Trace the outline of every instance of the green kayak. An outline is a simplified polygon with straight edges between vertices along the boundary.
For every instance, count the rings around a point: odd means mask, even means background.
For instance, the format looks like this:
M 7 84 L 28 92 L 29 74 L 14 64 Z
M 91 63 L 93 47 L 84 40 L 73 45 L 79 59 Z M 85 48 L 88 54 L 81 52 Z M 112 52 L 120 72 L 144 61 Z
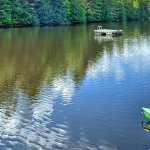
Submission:
M 149 119 L 150 119 L 150 109 L 148 108 L 144 108 L 143 106 L 142 110 L 143 112 L 142 111 L 142 115 L 144 111 L 145 116 Z

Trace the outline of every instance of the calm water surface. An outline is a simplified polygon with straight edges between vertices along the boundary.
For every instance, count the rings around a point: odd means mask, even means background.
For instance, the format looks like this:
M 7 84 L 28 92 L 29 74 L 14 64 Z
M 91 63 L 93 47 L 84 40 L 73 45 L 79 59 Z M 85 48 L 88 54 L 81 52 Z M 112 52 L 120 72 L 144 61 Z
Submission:
M 97 24 L 56 27 L 36 27 L 26 28 L 0 29 L 0 150 L 55 150 L 59 149 L 70 150 L 146 150 L 150 149 L 150 134 L 142 128 L 141 122 L 144 120 L 143 127 L 148 120 L 145 116 L 140 115 L 142 107 L 150 107 L 150 21 L 142 21 L 144 22 L 112 23 L 102 23 L 103 28 L 118 29 L 124 29 L 123 36 L 113 37 L 99 36 L 95 36 L 93 31 L 101 24 Z

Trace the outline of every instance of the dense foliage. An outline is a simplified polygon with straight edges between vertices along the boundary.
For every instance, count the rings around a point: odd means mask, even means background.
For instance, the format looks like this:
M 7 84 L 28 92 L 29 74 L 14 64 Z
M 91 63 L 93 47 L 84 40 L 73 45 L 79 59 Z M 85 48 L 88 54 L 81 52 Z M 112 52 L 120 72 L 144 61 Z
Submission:
M 37 24 L 49 25 L 69 23 L 87 22 L 110 21 L 118 21 L 127 20 L 140 19 L 144 20 L 149 18 L 149 0 L 0 0 L 0 26 L 13 25 L 39 25 Z

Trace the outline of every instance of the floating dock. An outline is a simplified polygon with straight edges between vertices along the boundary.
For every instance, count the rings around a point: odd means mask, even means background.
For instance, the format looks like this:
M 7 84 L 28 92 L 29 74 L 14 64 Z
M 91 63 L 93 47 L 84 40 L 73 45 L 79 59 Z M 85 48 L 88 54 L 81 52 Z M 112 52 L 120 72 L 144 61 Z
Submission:
M 123 31 L 124 30 L 116 29 L 118 30 L 106 29 L 102 29 L 102 26 L 98 26 L 96 31 L 95 29 L 94 31 L 96 36 L 97 35 L 121 35 Z

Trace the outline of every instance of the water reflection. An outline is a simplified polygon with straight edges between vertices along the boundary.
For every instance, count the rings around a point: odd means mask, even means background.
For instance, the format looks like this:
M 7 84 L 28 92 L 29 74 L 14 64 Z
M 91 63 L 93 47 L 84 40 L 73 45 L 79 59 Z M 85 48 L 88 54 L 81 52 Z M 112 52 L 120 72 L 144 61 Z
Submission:
M 71 104 L 71 99 L 73 96 L 75 89 L 76 86 L 74 81 L 73 80 L 72 76 L 70 71 L 68 69 L 67 73 L 68 74 L 64 76 L 60 76 L 54 77 L 52 84 L 52 90 L 54 97 L 58 96 L 58 95 L 62 96 L 63 100 L 63 102 L 61 102 L 65 105 L 69 104 L 70 102 Z
M 96 35 L 98 36 L 94 36 L 95 41 L 98 41 L 99 44 L 103 42 L 104 41 L 112 41 L 113 40 L 113 36 L 111 35 L 101 36 L 103 35 Z
M 95 61 L 90 61 L 87 68 L 87 74 L 88 78 L 99 78 L 100 76 L 107 77 L 111 75 L 115 77 L 117 81 L 119 81 L 124 80 L 125 72 L 127 65 L 131 68 L 136 72 L 147 71 L 145 70 L 150 69 L 150 55 L 149 46 L 146 44 L 149 43 L 149 39 L 147 38 L 143 39 L 142 37 L 139 37 L 139 39 L 131 39 L 135 42 L 131 44 L 129 44 L 125 39 L 124 43 L 121 48 L 117 47 L 116 43 L 117 41 L 113 43 L 113 47 L 111 51 L 109 51 L 109 48 L 111 47 L 106 47 L 110 44 L 107 44 L 102 53 L 100 53 L 100 57 Z
M 23 143 L 27 145 L 27 148 L 31 148 L 33 147 L 39 149 L 52 149 L 52 147 L 66 148 L 68 143 L 67 128 L 67 124 L 63 121 L 62 124 L 57 124 L 54 126 L 50 127 L 51 121 L 52 123 L 51 116 L 54 110 L 53 107 L 54 103 L 51 97 L 52 96 L 47 93 L 40 92 L 39 97 L 39 101 L 31 106 L 26 105 L 26 102 L 22 100 L 21 95 L 22 95 L 20 92 L 20 97 L 18 100 L 17 106 L 15 112 L 11 117 L 7 115 L 6 116 L 4 112 L 9 108 L 4 109 L 4 107 L 0 114 L 1 118 L 0 120 L 1 124 L 1 131 L 0 136 L 2 139 L 2 143 L 5 143 L 4 140 L 7 141 L 6 146 L 10 144 L 12 146 L 11 147 L 16 145 L 14 144 L 20 145 L 24 144 Z M 49 87 L 44 87 L 47 88 Z
M 150 121 L 147 121 L 143 127 L 144 121 L 140 122 L 142 123 L 142 127 L 145 131 L 150 132 Z
M 90 26 L 64 27 L 50 27 L 20 28 L 0 30 L 0 86 L 0 147 L 21 149 L 22 147 L 25 149 L 92 149 L 104 149 L 117 150 L 117 146 L 102 136 L 107 133 L 107 128 L 111 129 L 107 122 L 108 120 L 103 121 L 103 113 L 100 109 L 105 109 L 105 103 L 99 101 L 101 97 L 99 93 L 91 94 L 92 89 L 90 79 L 98 84 L 103 78 L 107 79 L 114 78 L 114 82 L 119 83 L 126 79 L 127 74 L 131 71 L 137 73 L 145 73 L 150 70 L 150 53 L 149 36 L 140 33 L 139 25 L 131 29 L 133 33 L 129 32 L 123 36 L 118 37 L 96 36 L 94 38 L 98 43 L 93 40 L 93 31 L 94 25 Z M 126 27 L 123 23 L 122 27 L 125 32 Z M 147 25 L 143 29 L 147 30 Z M 103 95 L 104 99 L 107 95 Z M 78 127 L 83 130 L 76 129 Z M 103 105 L 99 106 L 100 102 Z

